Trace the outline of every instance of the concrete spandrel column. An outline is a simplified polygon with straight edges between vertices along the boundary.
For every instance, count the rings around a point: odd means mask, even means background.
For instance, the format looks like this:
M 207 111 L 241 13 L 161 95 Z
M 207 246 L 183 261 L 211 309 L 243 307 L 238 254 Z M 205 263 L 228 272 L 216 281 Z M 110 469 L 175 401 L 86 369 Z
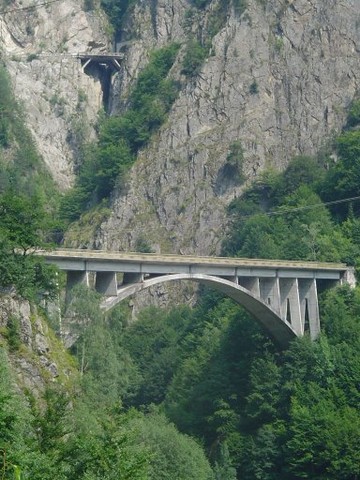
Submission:
M 280 315 L 280 299 L 279 278 L 277 277 L 273 278 L 260 278 L 260 295 L 261 299 Z
M 96 291 L 106 296 L 116 296 L 118 291 L 117 286 L 117 278 L 115 272 L 97 272 L 96 274 L 95 287 Z
M 301 314 L 302 330 L 304 333 L 306 313 L 306 308 L 308 312 L 310 336 L 313 340 L 317 338 L 320 332 L 320 322 L 318 300 L 316 278 L 312 279 L 299 279 L 299 294 L 300 298 Z
M 244 288 L 248 290 L 255 296 L 260 298 L 260 289 L 259 278 L 257 277 L 239 277 L 238 280 L 238 284 Z
M 298 281 L 297 279 L 290 279 L 284 278 L 280 280 L 280 287 L 281 309 L 281 316 L 284 321 L 290 318 L 290 322 L 294 330 L 298 336 L 303 336 L 303 325 L 301 319 L 301 313 L 299 292 Z M 288 310 L 289 307 L 290 313 Z

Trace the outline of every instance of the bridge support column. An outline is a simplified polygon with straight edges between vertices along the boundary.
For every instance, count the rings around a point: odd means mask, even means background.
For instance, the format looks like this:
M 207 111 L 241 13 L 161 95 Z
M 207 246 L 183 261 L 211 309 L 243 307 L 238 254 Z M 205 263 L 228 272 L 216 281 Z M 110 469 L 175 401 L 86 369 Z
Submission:
M 97 272 L 96 274 L 95 287 L 96 291 L 106 296 L 116 296 L 118 291 L 117 286 L 117 278 L 115 272 Z
M 267 304 L 274 310 L 280 313 L 280 299 L 279 278 L 277 277 L 273 278 L 260 278 L 260 296 L 263 301 Z
M 291 324 L 297 335 L 302 335 L 302 328 L 301 313 L 299 292 L 298 279 L 284 279 L 280 279 L 280 286 L 281 308 L 281 316 L 284 321 L 287 321 Z
M 299 283 L 299 291 L 301 310 L 302 330 L 302 334 L 304 333 L 306 321 L 308 318 L 309 324 L 310 335 L 311 339 L 316 339 L 320 332 L 320 324 L 317 289 L 316 280 L 315 278 L 313 279 L 302 279 Z
M 89 287 L 89 272 L 85 271 L 81 270 L 83 271 L 68 271 L 67 274 L 66 295 L 66 303 L 69 303 L 71 299 L 71 290 L 76 286 L 82 284 L 87 287 Z

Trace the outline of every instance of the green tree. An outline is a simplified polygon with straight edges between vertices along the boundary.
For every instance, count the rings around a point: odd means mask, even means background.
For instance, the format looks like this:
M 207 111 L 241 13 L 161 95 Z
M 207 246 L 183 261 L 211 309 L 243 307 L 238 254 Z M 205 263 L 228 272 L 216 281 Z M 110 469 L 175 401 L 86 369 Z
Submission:
M 81 382 L 85 401 L 94 406 L 99 410 L 121 404 L 123 398 L 132 397 L 138 389 L 138 380 L 139 376 L 136 367 L 127 351 L 117 339 L 118 332 L 114 334 L 116 326 L 113 321 L 106 319 L 100 309 L 100 296 L 93 290 L 81 285 L 74 288 L 71 293 L 71 302 L 66 313 L 67 317 L 72 319 L 76 326 L 73 332 L 78 338 L 72 349 L 78 358 L 80 374 L 82 378 Z
M 148 449 L 150 453 L 149 470 L 149 480 L 172 480 L 175 478 L 179 480 L 213 480 L 213 473 L 208 461 L 202 448 L 196 441 L 185 435 L 179 433 L 173 424 L 169 423 L 167 419 L 162 415 L 158 413 L 154 413 L 144 416 L 139 416 L 130 423 L 137 432 L 137 440 Z
M 301 404 L 294 400 L 292 404 L 290 426 L 290 437 L 286 444 L 286 449 L 288 457 L 288 470 L 298 478 L 309 478 L 317 480 L 342 479 L 355 479 L 360 473 L 360 449 L 358 440 L 360 432 L 360 418 L 357 410 L 345 406 L 340 408 L 323 392 L 316 392 L 311 397 L 312 402 L 305 405 Z
M 237 480 L 236 469 L 233 467 L 227 444 L 223 442 L 220 447 L 220 453 L 214 467 L 214 476 L 215 480 Z
M 25 403 L 18 393 L 16 393 L 7 356 L 3 347 L 0 347 L 0 460 L 0 470 L 4 479 L 13 479 L 14 471 L 14 466 L 24 467 L 28 451 L 27 442 L 31 442 L 31 436 L 32 432 L 28 427 L 31 420 L 30 412 L 26 407 Z
M 55 277 L 55 269 L 49 265 L 45 265 L 41 258 L 34 255 L 35 251 L 48 245 L 45 239 L 50 224 L 49 217 L 44 210 L 38 199 L 17 195 L 12 192 L 9 192 L 0 196 L 0 284 L 4 287 L 15 286 L 20 294 L 28 298 L 35 298 L 36 293 L 41 292 L 51 297 L 57 294 L 57 283 Z
M 101 479 L 106 480 L 148 480 L 148 467 L 150 455 L 148 449 L 137 441 L 136 432 L 130 422 L 133 416 L 132 412 L 122 414 L 112 411 L 111 415 L 102 415 L 98 411 L 96 415 L 98 420 L 94 421 L 94 412 L 87 409 L 85 418 L 79 419 L 78 412 L 74 419 L 76 434 L 70 437 L 66 444 L 62 458 L 67 467 L 66 479 L 93 480 Z

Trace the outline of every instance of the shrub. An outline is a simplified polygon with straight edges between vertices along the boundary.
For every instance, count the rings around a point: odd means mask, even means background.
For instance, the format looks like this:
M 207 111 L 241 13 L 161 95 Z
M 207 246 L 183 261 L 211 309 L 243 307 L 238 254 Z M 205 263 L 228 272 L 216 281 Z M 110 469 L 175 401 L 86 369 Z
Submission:
M 188 43 L 183 61 L 183 67 L 182 72 L 188 77 L 195 77 L 200 71 L 203 63 L 207 55 L 207 49 L 203 46 L 196 40 L 192 39 Z
M 250 86 L 249 89 L 250 94 L 254 95 L 258 93 L 259 92 L 258 85 L 257 81 L 255 79 Z
M 356 100 L 351 104 L 348 115 L 347 123 L 347 127 L 354 127 L 360 125 L 360 100 Z

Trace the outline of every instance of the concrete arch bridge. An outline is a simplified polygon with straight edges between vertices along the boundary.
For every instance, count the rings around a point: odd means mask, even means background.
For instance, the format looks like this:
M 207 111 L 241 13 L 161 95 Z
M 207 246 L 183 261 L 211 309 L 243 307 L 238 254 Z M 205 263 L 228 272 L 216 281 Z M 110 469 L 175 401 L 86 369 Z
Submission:
M 94 250 L 79 250 L 61 249 L 43 254 L 46 261 L 67 272 L 67 292 L 77 284 L 90 285 L 90 278 L 94 283 L 95 289 L 104 296 L 101 306 L 105 311 L 110 309 L 126 298 L 151 286 L 175 280 L 189 280 L 210 286 L 222 292 L 244 307 L 268 332 L 280 346 L 285 347 L 294 337 L 303 335 L 308 325 L 311 338 L 315 339 L 320 331 L 320 323 L 318 301 L 318 287 L 327 288 L 339 283 L 356 284 L 353 269 L 344 264 L 217 257 L 204 257 L 114 252 Z

